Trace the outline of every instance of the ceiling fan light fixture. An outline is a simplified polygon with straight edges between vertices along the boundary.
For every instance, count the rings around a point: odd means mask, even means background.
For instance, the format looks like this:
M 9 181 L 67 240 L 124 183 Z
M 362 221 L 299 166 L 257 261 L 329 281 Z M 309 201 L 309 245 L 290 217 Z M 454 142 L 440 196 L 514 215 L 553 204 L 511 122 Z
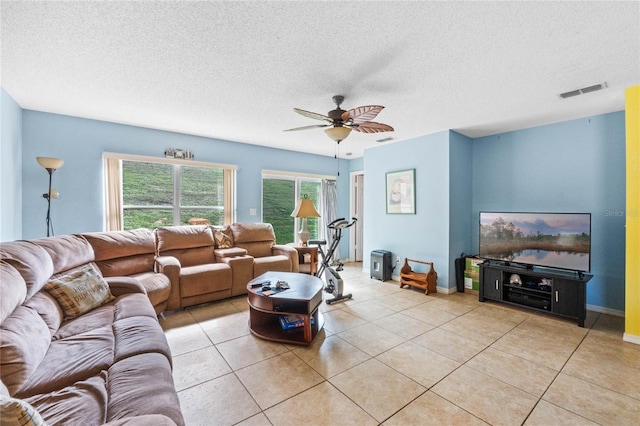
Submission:
M 348 127 L 340 126 L 331 127 L 324 130 L 327 136 L 338 143 L 342 141 L 348 137 L 352 129 Z

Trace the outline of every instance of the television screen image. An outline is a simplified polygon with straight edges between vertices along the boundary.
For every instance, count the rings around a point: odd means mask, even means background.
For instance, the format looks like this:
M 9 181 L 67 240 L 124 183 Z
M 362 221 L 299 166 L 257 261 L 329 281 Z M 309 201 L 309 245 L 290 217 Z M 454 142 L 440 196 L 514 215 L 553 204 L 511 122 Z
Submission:
M 583 272 L 590 272 L 591 242 L 591 213 L 520 213 L 498 212 L 480 212 L 480 220 L 479 255 L 483 258 L 523 264 L 528 265 L 564 269 Z

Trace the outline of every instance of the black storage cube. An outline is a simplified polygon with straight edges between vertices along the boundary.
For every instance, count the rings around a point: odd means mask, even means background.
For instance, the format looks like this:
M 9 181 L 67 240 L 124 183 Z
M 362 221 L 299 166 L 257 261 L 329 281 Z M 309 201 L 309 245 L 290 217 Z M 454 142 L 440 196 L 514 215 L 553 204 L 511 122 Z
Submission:
M 391 252 L 383 250 L 374 250 L 371 252 L 370 273 L 370 277 L 373 278 L 378 279 L 384 282 L 391 279 L 392 266 L 391 261 Z

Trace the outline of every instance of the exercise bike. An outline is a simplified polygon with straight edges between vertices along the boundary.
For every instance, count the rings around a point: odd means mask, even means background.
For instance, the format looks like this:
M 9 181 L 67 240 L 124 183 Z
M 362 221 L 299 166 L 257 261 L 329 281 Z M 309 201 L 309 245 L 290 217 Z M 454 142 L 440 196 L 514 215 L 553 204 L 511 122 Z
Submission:
M 351 294 L 343 294 L 343 281 L 340 275 L 337 271 L 342 269 L 343 264 L 338 261 L 338 269 L 333 269 L 330 264 L 331 259 L 335 252 L 341 240 L 343 230 L 352 226 L 356 223 L 357 219 L 353 217 L 351 223 L 343 218 L 332 221 L 327 227 L 332 239 L 326 254 L 322 248 L 327 244 L 326 240 L 313 240 L 308 242 L 317 246 L 322 258 L 322 262 L 316 275 L 319 279 L 323 273 L 326 284 L 324 291 L 333 295 L 333 298 L 326 300 L 327 305 L 335 302 L 353 298 Z

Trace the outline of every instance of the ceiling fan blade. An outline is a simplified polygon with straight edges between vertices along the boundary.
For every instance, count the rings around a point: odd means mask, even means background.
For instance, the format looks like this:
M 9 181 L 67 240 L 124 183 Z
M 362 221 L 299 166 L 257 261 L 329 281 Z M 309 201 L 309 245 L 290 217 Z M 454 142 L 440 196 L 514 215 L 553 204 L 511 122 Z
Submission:
M 323 121 L 327 121 L 331 123 L 333 123 L 333 121 L 327 116 L 322 114 L 311 112 L 296 108 L 294 108 L 294 111 L 306 117 Z
M 367 121 L 350 126 L 355 130 L 359 132 L 366 133 L 377 133 L 390 131 L 394 131 L 394 128 L 386 124 L 374 122 Z
M 311 125 L 300 127 L 289 129 L 283 130 L 286 131 L 294 131 L 305 130 L 315 128 L 329 127 L 331 125 L 327 124 L 321 124 L 317 125 Z
M 370 105 L 366 106 L 362 106 L 345 111 L 342 115 L 342 121 L 349 121 L 355 123 L 360 123 L 369 121 L 375 118 L 384 108 L 384 106 L 374 105 Z

